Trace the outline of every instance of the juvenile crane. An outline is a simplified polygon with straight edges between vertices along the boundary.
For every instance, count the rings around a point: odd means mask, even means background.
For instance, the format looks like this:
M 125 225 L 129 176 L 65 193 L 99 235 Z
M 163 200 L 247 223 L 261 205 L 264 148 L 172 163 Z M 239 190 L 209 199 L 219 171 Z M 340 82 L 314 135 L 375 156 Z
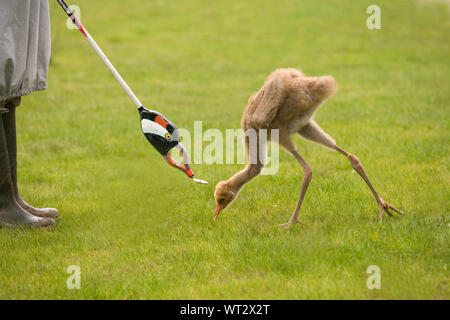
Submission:
M 290 135 L 297 134 L 307 139 L 339 152 L 349 160 L 352 167 L 364 180 L 372 192 L 379 207 L 381 222 L 385 213 L 392 215 L 391 210 L 403 216 L 403 213 L 380 197 L 369 180 L 359 159 L 354 155 L 337 146 L 335 140 L 322 130 L 313 119 L 315 113 L 322 103 L 337 92 L 337 84 L 334 78 L 330 76 L 314 77 L 307 77 L 297 69 L 276 69 L 267 79 L 259 91 L 250 98 L 242 116 L 241 125 L 244 132 L 254 129 L 256 139 L 260 139 L 259 131 L 266 128 L 269 139 L 272 129 L 279 129 L 279 139 L 278 143 L 293 155 L 302 167 L 304 175 L 302 181 L 300 193 L 296 207 L 288 222 L 279 226 L 286 227 L 299 223 L 298 217 L 301 206 L 312 177 L 312 169 L 305 161 L 297 151 Z M 245 168 L 235 174 L 230 178 L 217 184 L 214 194 L 216 205 L 214 220 L 236 197 L 245 184 L 260 174 L 265 162 L 265 150 L 258 150 L 258 148 L 266 148 L 265 144 L 255 143 L 250 143 L 249 135 L 245 135 L 246 164 Z

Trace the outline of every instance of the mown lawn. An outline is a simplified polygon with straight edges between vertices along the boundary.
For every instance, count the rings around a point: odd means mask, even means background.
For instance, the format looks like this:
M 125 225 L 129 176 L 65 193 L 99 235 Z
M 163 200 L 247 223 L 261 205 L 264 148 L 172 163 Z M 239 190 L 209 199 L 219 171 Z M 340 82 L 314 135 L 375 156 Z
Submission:
M 0 298 L 125 299 L 349 299 L 449 299 L 449 178 L 449 105 L 450 9 L 446 1 L 376 1 L 381 8 L 382 30 L 368 30 L 366 8 L 375 1 L 338 0 L 158 1 L 121 0 L 97 1 L 77 0 L 85 25 L 146 106 L 159 110 L 180 127 L 192 130 L 194 121 L 203 120 L 203 128 L 238 128 L 248 96 L 257 90 L 270 72 L 279 67 L 299 67 L 308 75 L 332 74 L 339 82 L 340 92 L 317 112 L 316 120 L 347 150 L 359 156 L 381 196 L 407 213 L 387 219 L 379 225 L 377 204 L 362 180 L 352 170 L 346 159 L 336 153 L 296 137 L 299 151 L 313 168 L 314 176 L 301 211 L 302 225 L 281 231 L 276 224 L 286 222 L 294 209 L 303 173 L 294 158 L 281 150 L 279 174 L 259 177 L 246 186 L 232 206 L 213 223 L 214 185 L 235 173 L 242 165 L 193 165 L 197 176 L 210 182 L 209 186 L 196 185 L 166 164 L 140 133 L 138 116 L 131 103 L 78 31 L 65 29 L 66 16 L 54 0 L 52 4 L 53 51 L 48 90 L 25 98 L 18 112 L 19 144 L 19 181 L 22 197 L 37 206 L 56 206 L 63 216 L 53 231 L 0 229 Z M 78 265 L 81 269 L 81 290 L 66 289 L 67 266 Z M 381 290 L 369 290 L 366 286 L 368 265 L 378 265 L 381 270 Z

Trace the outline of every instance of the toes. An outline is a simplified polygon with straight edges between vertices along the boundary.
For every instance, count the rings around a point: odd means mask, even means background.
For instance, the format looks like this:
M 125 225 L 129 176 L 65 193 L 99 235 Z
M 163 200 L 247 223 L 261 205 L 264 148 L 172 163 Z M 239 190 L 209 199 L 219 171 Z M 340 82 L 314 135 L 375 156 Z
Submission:
M 394 215 L 390 212 L 388 207 L 384 207 L 384 210 L 389 216 L 393 216 Z
M 387 202 L 380 198 L 379 201 L 380 210 L 384 211 L 385 212 L 391 216 L 393 216 L 392 212 L 389 211 L 392 210 L 397 213 L 401 215 L 404 215 L 404 213 Z M 382 214 L 380 211 L 380 215 L 382 216 Z
M 388 207 L 397 213 L 401 215 L 404 215 L 404 213 L 388 203 L 387 202 Z
M 283 228 L 287 228 L 292 226 L 293 225 L 298 224 L 302 224 L 301 221 L 298 220 L 293 222 L 290 221 L 286 223 L 282 224 L 279 224 L 278 227 Z

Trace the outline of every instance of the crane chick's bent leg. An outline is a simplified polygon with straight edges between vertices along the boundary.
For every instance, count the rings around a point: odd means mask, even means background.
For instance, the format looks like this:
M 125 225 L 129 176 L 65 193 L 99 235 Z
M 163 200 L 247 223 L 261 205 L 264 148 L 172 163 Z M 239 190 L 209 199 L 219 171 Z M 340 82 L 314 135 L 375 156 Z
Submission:
M 281 224 L 278 226 L 283 227 L 288 227 L 295 224 L 300 222 L 298 219 L 299 212 L 304 198 L 308 187 L 311 181 L 312 177 L 312 169 L 305 161 L 296 150 L 295 147 L 287 130 L 280 129 L 279 143 L 290 152 L 293 154 L 302 167 L 304 174 L 302 181 L 301 189 L 300 193 L 295 210 L 287 223 Z
M 376 200 L 380 210 L 380 222 L 381 222 L 385 213 L 392 216 L 390 209 L 401 215 L 405 214 L 381 198 L 376 191 L 372 185 L 364 170 L 361 162 L 356 156 L 349 153 L 344 150 L 338 146 L 335 146 L 335 150 L 346 156 L 349 160 L 351 164 L 353 169 L 359 174 L 366 183 L 370 189 L 374 196 Z
M 391 215 L 390 209 L 398 213 L 399 214 L 403 215 L 404 213 L 394 207 L 381 198 L 375 190 L 366 174 L 360 161 L 356 156 L 349 153 L 344 150 L 336 145 L 335 141 L 318 126 L 314 121 L 310 121 L 309 123 L 299 130 L 299 134 L 308 139 L 315 142 L 335 150 L 339 152 L 348 158 L 351 164 L 353 169 L 359 174 L 366 183 L 370 189 L 374 196 L 380 209 L 380 222 L 382 220 L 384 213 Z

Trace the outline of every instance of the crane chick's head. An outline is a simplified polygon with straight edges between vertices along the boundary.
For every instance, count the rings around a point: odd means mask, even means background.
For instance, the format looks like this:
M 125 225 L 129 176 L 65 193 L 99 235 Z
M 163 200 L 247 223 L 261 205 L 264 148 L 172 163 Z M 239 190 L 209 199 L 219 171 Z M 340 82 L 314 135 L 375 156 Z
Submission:
M 216 186 L 216 188 L 214 194 L 215 199 L 216 203 L 216 206 L 214 214 L 214 220 L 217 218 L 221 211 L 225 209 L 236 197 L 238 193 L 234 191 L 230 182 L 228 181 L 220 181 Z

